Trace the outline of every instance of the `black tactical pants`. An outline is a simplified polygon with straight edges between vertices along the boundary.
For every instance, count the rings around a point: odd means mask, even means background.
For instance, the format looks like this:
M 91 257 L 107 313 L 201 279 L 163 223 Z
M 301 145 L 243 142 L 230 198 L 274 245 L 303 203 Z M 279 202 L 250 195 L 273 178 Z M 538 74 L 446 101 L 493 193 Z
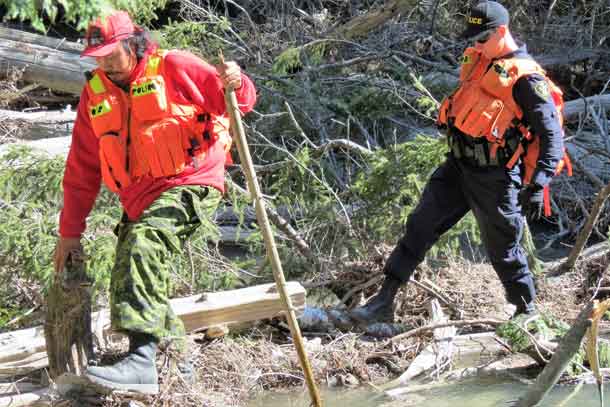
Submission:
M 518 193 L 521 187 L 521 181 L 518 168 L 509 171 L 502 167 L 475 168 L 464 164 L 450 155 L 447 160 L 433 173 L 425 188 L 419 203 L 407 220 L 406 232 L 393 251 L 385 266 L 385 273 L 404 282 L 408 281 L 416 267 L 424 258 L 425 254 L 441 235 L 457 223 L 471 209 L 481 230 L 481 236 L 491 262 L 506 291 L 508 301 L 524 311 L 534 308 L 535 290 L 533 277 L 528 267 L 526 255 L 520 244 L 523 232 L 524 220 L 518 200 Z

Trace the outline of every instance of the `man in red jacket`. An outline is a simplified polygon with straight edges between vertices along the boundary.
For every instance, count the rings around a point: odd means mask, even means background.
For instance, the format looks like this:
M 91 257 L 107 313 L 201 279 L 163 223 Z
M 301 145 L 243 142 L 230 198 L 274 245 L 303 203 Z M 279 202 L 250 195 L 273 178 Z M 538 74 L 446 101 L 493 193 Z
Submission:
M 88 379 L 108 388 L 149 393 L 158 392 L 155 356 L 160 340 L 171 340 L 180 347 L 184 346 L 184 326 L 171 309 L 168 290 L 170 281 L 169 262 L 171 255 L 180 252 L 184 242 L 202 223 L 210 219 L 223 193 L 225 156 L 230 144 L 223 88 L 235 89 L 241 112 L 248 113 L 257 101 L 254 85 L 235 62 L 228 62 L 215 68 L 188 52 L 159 50 L 144 30 L 134 24 L 127 13 L 116 11 L 90 24 L 86 36 L 87 47 L 82 55 L 95 57 L 99 68 L 87 74 L 87 82 L 81 96 L 63 181 L 64 203 L 59 226 L 60 237 L 55 250 L 55 271 L 62 270 L 70 252 L 81 249 L 80 239 L 102 182 L 119 196 L 124 210 L 123 218 L 117 228 L 118 239 L 115 264 L 111 276 L 111 320 L 113 329 L 124 332 L 130 339 L 129 355 L 112 366 L 88 367 Z

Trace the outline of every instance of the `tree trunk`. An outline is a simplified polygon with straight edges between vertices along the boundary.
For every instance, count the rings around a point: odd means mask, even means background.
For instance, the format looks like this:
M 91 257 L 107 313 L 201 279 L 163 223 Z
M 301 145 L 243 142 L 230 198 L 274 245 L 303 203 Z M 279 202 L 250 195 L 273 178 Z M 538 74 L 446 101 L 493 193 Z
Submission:
M 79 375 L 84 371 L 88 362 L 93 356 L 93 345 L 91 327 L 91 283 L 86 274 L 83 254 L 74 250 L 70 254 L 65 267 L 61 273 L 57 273 L 47 295 L 47 312 L 45 324 L 45 334 L 48 356 L 50 377 L 54 379 L 67 372 Z
M 0 109 L 0 121 L 7 125 L 11 124 L 18 127 L 17 138 L 28 140 L 34 140 L 67 136 L 71 136 L 74 122 L 76 118 L 76 112 L 71 110 L 57 111 L 21 112 Z
M 564 116 L 566 120 L 572 120 L 576 118 L 581 113 L 586 113 L 586 107 L 594 107 L 601 106 L 603 110 L 610 110 L 610 94 L 599 94 L 601 95 L 592 96 L 585 98 L 581 98 L 569 101 L 565 103 L 564 110 Z

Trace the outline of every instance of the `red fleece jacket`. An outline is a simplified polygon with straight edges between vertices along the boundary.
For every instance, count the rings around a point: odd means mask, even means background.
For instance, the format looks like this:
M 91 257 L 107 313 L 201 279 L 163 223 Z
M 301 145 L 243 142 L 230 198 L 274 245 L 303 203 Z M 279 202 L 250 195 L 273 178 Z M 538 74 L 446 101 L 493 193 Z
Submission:
M 87 109 L 88 101 L 87 92 L 83 89 L 73 130 L 71 146 L 67 159 L 63 181 L 64 195 L 64 203 L 59 222 L 59 232 L 62 237 L 80 237 L 86 228 L 86 219 L 92 209 L 101 186 L 101 178 L 98 140 L 92 129 Z M 176 93 L 172 98 L 178 103 L 192 103 L 200 106 L 206 111 L 217 115 L 224 114 L 226 110 L 223 87 L 215 68 L 190 53 L 179 51 L 170 51 L 166 57 L 164 65 L 168 80 L 173 80 Z M 184 185 L 205 185 L 214 187 L 224 193 L 224 175 L 225 153 L 221 145 L 218 143 L 212 147 L 198 170 L 190 167 L 176 176 L 160 178 L 150 178 L 131 185 L 121 192 L 119 196 L 124 209 L 130 220 L 137 220 L 145 209 L 163 192 L 173 187 Z M 236 92 L 240 110 L 244 113 L 251 111 L 256 101 L 256 91 L 252 81 L 242 73 L 242 86 Z M 145 69 L 147 57 L 144 57 L 133 71 L 130 80 L 134 80 Z

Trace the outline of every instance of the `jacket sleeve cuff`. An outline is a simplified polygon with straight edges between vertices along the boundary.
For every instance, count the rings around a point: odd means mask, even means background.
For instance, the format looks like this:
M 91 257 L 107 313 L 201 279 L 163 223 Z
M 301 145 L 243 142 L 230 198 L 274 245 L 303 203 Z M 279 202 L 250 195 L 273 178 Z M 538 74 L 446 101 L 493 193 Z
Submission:
M 540 188 L 544 188 L 546 186 L 550 183 L 555 173 L 551 173 L 547 171 L 541 170 L 536 170 L 533 177 L 532 178 L 531 183 L 540 187 Z
M 242 82 L 240 88 L 235 89 L 235 94 L 238 101 L 238 105 L 240 110 L 243 115 L 251 111 L 253 108 L 257 98 L 256 95 L 256 90 L 253 83 L 249 77 L 242 72 L 241 76 Z
M 79 240 L 82 236 L 82 234 L 66 233 L 60 233 L 60 237 L 65 238 L 79 238 Z
M 59 236 L 66 238 L 77 238 L 81 237 L 86 228 L 86 222 L 79 223 L 69 222 L 63 210 L 60 214 L 59 223 Z

